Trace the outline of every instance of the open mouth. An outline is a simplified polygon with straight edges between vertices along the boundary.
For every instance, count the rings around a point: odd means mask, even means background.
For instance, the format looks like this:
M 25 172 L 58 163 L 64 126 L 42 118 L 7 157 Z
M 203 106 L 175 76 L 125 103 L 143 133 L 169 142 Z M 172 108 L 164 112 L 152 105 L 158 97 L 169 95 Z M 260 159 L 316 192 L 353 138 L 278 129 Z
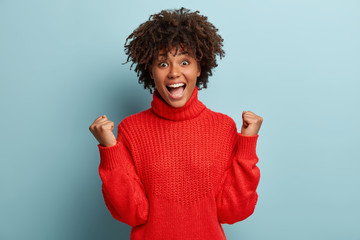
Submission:
M 174 99 L 178 99 L 180 98 L 184 95 L 185 91 L 186 85 L 185 83 L 174 83 L 176 84 L 167 85 L 166 87 L 171 97 L 176 98 Z

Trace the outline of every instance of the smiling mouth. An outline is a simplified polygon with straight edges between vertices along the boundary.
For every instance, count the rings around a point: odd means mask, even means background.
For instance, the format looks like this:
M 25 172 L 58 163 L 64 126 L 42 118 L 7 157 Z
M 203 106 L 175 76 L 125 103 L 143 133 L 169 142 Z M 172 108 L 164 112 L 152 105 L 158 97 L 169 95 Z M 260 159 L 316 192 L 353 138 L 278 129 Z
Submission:
M 168 85 L 166 87 L 171 97 L 176 100 L 181 98 L 184 94 L 185 92 L 186 84 L 182 83 L 178 83 L 174 84 Z

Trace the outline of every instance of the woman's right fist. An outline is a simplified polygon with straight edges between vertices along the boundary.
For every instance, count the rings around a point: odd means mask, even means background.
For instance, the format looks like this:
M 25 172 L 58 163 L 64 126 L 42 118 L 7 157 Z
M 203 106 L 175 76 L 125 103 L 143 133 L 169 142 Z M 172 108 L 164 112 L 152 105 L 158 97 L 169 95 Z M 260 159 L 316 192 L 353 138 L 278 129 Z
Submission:
M 89 128 L 89 129 L 94 136 L 102 146 L 106 147 L 115 146 L 117 142 L 115 137 L 112 131 L 113 131 L 114 127 L 114 123 L 112 121 L 108 120 L 106 116 L 104 115 L 99 117 L 93 122 Z

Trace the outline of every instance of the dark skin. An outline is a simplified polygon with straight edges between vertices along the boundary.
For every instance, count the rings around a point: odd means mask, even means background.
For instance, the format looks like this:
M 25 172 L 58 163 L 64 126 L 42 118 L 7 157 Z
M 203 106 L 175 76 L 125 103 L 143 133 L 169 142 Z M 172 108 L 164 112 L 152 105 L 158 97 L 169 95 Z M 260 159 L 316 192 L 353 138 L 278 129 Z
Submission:
M 192 12 L 184 8 L 178 10 L 168 11 L 164 10 L 157 14 L 151 15 L 148 21 L 142 24 L 130 34 L 126 40 L 125 47 L 125 52 L 128 56 L 127 62 L 132 62 L 131 67 L 135 64 L 136 66 L 135 70 L 139 77 L 139 83 L 143 84 L 145 89 L 149 89 L 151 93 L 155 89 L 155 84 L 150 75 L 149 69 L 152 64 L 153 59 L 157 59 L 160 49 L 169 52 L 175 47 L 179 48 L 173 53 L 177 55 L 177 51 L 183 51 L 182 47 L 186 46 L 193 55 L 193 56 L 201 66 L 201 74 L 197 79 L 196 85 L 199 90 L 207 87 L 208 77 L 212 75 L 212 70 L 217 66 L 216 57 L 219 56 L 221 58 L 225 56 L 225 52 L 222 48 L 223 44 L 223 38 L 217 33 L 218 29 L 211 23 L 207 21 L 207 17 L 200 15 L 198 11 Z
M 110 121 L 106 116 L 107 115 L 102 115 L 97 118 L 91 125 L 89 129 L 97 140 L 102 146 L 107 147 L 113 146 L 117 143 L 115 135 L 113 133 L 114 126 L 114 122 Z M 252 136 L 257 135 L 260 129 L 261 125 L 263 121 L 263 118 L 250 111 L 243 111 L 242 115 L 243 123 L 241 130 L 241 134 L 245 136 Z
M 178 10 L 170 11 L 164 10 L 157 14 L 151 15 L 148 21 L 142 24 L 130 34 L 125 43 L 125 51 L 128 56 L 127 62 L 132 61 L 131 67 L 136 64 L 135 70 L 139 77 L 139 82 L 152 92 L 156 85 L 156 81 L 154 81 L 153 63 L 154 59 L 159 59 L 159 52 L 167 53 L 172 52 L 174 57 L 177 56 L 178 50 L 182 51 L 185 47 L 199 66 L 201 74 L 197 76 L 198 72 L 196 70 L 196 86 L 199 90 L 207 87 L 208 77 L 212 75 L 212 69 L 217 66 L 216 60 L 216 56 L 224 57 L 225 53 L 222 47 L 223 38 L 217 33 L 218 29 L 214 25 L 207 21 L 207 17 L 200 15 L 198 11 L 192 12 L 184 8 Z M 113 133 L 114 126 L 114 122 L 110 121 L 105 115 L 101 115 L 91 125 L 89 129 L 101 145 L 107 147 L 112 146 L 116 144 L 116 138 Z M 241 134 L 245 136 L 252 136 L 257 135 L 263 122 L 263 118 L 250 111 L 243 111 L 242 115 L 243 123 L 241 130 Z M 168 75 L 162 73 L 155 76 L 162 76 L 158 79 L 169 84 L 168 79 L 174 78 L 175 75 L 181 72 L 179 67 L 174 70 L 169 71 Z M 182 107 L 188 100 L 188 94 L 184 102 L 174 107 Z M 126 43 L 130 40 L 129 44 Z

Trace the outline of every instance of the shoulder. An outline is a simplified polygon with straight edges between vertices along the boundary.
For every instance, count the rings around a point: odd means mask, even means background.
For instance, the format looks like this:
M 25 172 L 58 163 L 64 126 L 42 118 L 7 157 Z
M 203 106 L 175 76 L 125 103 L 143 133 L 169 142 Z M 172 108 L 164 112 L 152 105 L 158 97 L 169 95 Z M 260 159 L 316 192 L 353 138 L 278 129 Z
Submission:
M 151 109 L 148 109 L 141 112 L 125 117 L 118 125 L 118 131 L 134 128 L 137 128 L 141 126 L 142 125 L 146 124 L 146 120 L 147 122 L 151 115 Z
M 217 112 L 214 111 L 208 108 L 206 109 L 206 113 L 210 118 L 214 119 L 215 122 L 222 126 L 226 128 L 233 129 L 237 130 L 236 129 L 236 124 L 234 120 L 229 116 L 223 113 Z
M 235 121 L 229 116 L 226 114 L 218 112 L 213 111 L 209 109 L 208 108 L 206 113 L 212 121 L 211 125 L 211 131 L 215 135 L 217 140 L 224 148 L 228 147 L 228 149 L 232 149 L 234 145 L 234 144 L 237 140 L 237 135 L 238 133 Z

